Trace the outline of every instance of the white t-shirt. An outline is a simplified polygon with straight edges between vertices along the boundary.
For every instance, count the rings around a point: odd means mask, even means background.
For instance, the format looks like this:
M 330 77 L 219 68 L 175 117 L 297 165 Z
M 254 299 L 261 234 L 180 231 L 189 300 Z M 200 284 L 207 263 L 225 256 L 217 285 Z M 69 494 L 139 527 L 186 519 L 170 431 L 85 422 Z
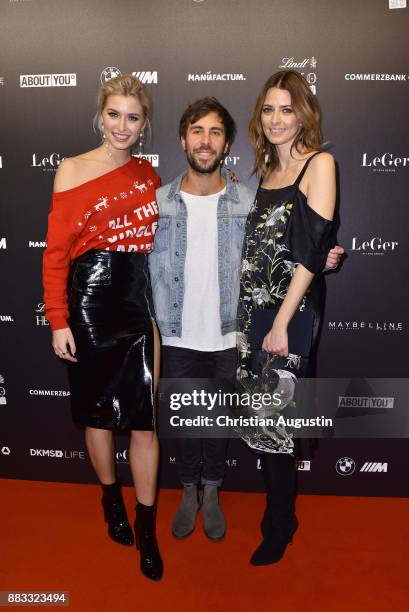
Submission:
M 203 196 L 194 195 L 180 191 L 187 208 L 187 247 L 184 272 L 184 296 L 182 320 L 182 337 L 175 337 L 163 336 L 162 341 L 164 345 L 181 347 L 201 351 L 217 351 L 236 347 L 236 332 L 231 332 L 225 335 L 221 334 L 220 303 L 220 295 L 218 273 L 218 244 L 217 209 L 219 197 L 226 191 L 225 189 L 215 194 Z

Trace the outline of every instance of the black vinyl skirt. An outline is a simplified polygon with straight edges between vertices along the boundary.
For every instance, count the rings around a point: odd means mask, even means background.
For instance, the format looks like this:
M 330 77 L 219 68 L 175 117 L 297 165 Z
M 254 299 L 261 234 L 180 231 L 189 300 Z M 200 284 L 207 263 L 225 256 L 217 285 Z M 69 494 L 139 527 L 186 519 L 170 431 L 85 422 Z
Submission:
M 146 254 L 90 250 L 72 262 L 69 285 L 69 324 L 76 342 L 78 363 L 69 363 L 69 380 L 73 420 L 78 425 L 106 429 L 153 430 L 154 407 L 153 394 L 154 343 L 153 334 L 153 310 Z

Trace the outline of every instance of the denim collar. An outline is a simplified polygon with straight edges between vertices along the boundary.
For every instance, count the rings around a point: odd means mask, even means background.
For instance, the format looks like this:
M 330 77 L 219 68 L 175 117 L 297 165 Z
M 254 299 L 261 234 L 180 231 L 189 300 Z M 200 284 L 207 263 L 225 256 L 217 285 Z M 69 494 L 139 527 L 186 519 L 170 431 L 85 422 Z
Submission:
M 239 195 L 236 183 L 232 181 L 226 169 L 222 166 L 221 172 L 222 176 L 226 179 L 226 196 L 232 201 L 239 204 L 240 200 Z M 169 191 L 167 197 L 170 201 L 174 199 L 175 195 L 180 195 L 181 185 L 182 180 L 186 177 L 187 172 L 185 171 L 171 182 Z

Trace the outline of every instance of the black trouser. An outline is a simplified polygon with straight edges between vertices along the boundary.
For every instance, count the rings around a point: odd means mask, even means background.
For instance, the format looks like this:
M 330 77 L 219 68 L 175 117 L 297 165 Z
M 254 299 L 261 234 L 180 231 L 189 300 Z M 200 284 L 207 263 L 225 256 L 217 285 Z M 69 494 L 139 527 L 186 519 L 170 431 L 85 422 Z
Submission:
M 161 377 L 166 378 L 223 378 L 232 379 L 236 376 L 237 360 L 237 352 L 236 348 L 212 352 L 206 352 L 170 346 L 162 346 L 162 362 Z M 201 484 L 212 484 L 220 486 L 223 480 L 226 460 L 227 440 L 222 438 L 184 438 L 179 440 L 180 452 L 180 476 L 183 484 L 198 484 L 201 480 Z

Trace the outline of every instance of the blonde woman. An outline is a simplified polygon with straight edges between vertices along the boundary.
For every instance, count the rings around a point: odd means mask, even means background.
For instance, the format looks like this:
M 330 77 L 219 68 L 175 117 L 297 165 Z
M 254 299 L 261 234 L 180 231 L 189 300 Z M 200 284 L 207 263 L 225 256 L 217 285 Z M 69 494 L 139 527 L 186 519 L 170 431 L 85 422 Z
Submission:
M 102 503 L 109 536 L 119 544 L 132 545 L 134 540 L 115 472 L 113 431 L 130 430 L 130 465 L 136 492 L 135 540 L 140 552 L 141 571 L 151 580 L 161 579 L 163 567 L 155 536 L 155 504 L 158 461 L 158 443 L 155 431 L 154 403 L 159 361 L 159 340 L 154 322 L 147 262 L 147 255 L 151 250 L 158 217 L 155 195 L 160 179 L 147 161 L 132 156 L 133 147 L 142 141 L 148 126 L 151 103 L 147 88 L 132 75 L 122 75 L 105 83 L 99 92 L 96 123 L 103 142 L 97 148 L 63 161 L 57 171 L 48 223 L 47 247 L 44 257 L 44 292 L 47 316 L 52 328 L 52 345 L 56 355 L 68 363 L 73 421 L 85 429 L 85 441 L 91 461 L 102 487 Z

